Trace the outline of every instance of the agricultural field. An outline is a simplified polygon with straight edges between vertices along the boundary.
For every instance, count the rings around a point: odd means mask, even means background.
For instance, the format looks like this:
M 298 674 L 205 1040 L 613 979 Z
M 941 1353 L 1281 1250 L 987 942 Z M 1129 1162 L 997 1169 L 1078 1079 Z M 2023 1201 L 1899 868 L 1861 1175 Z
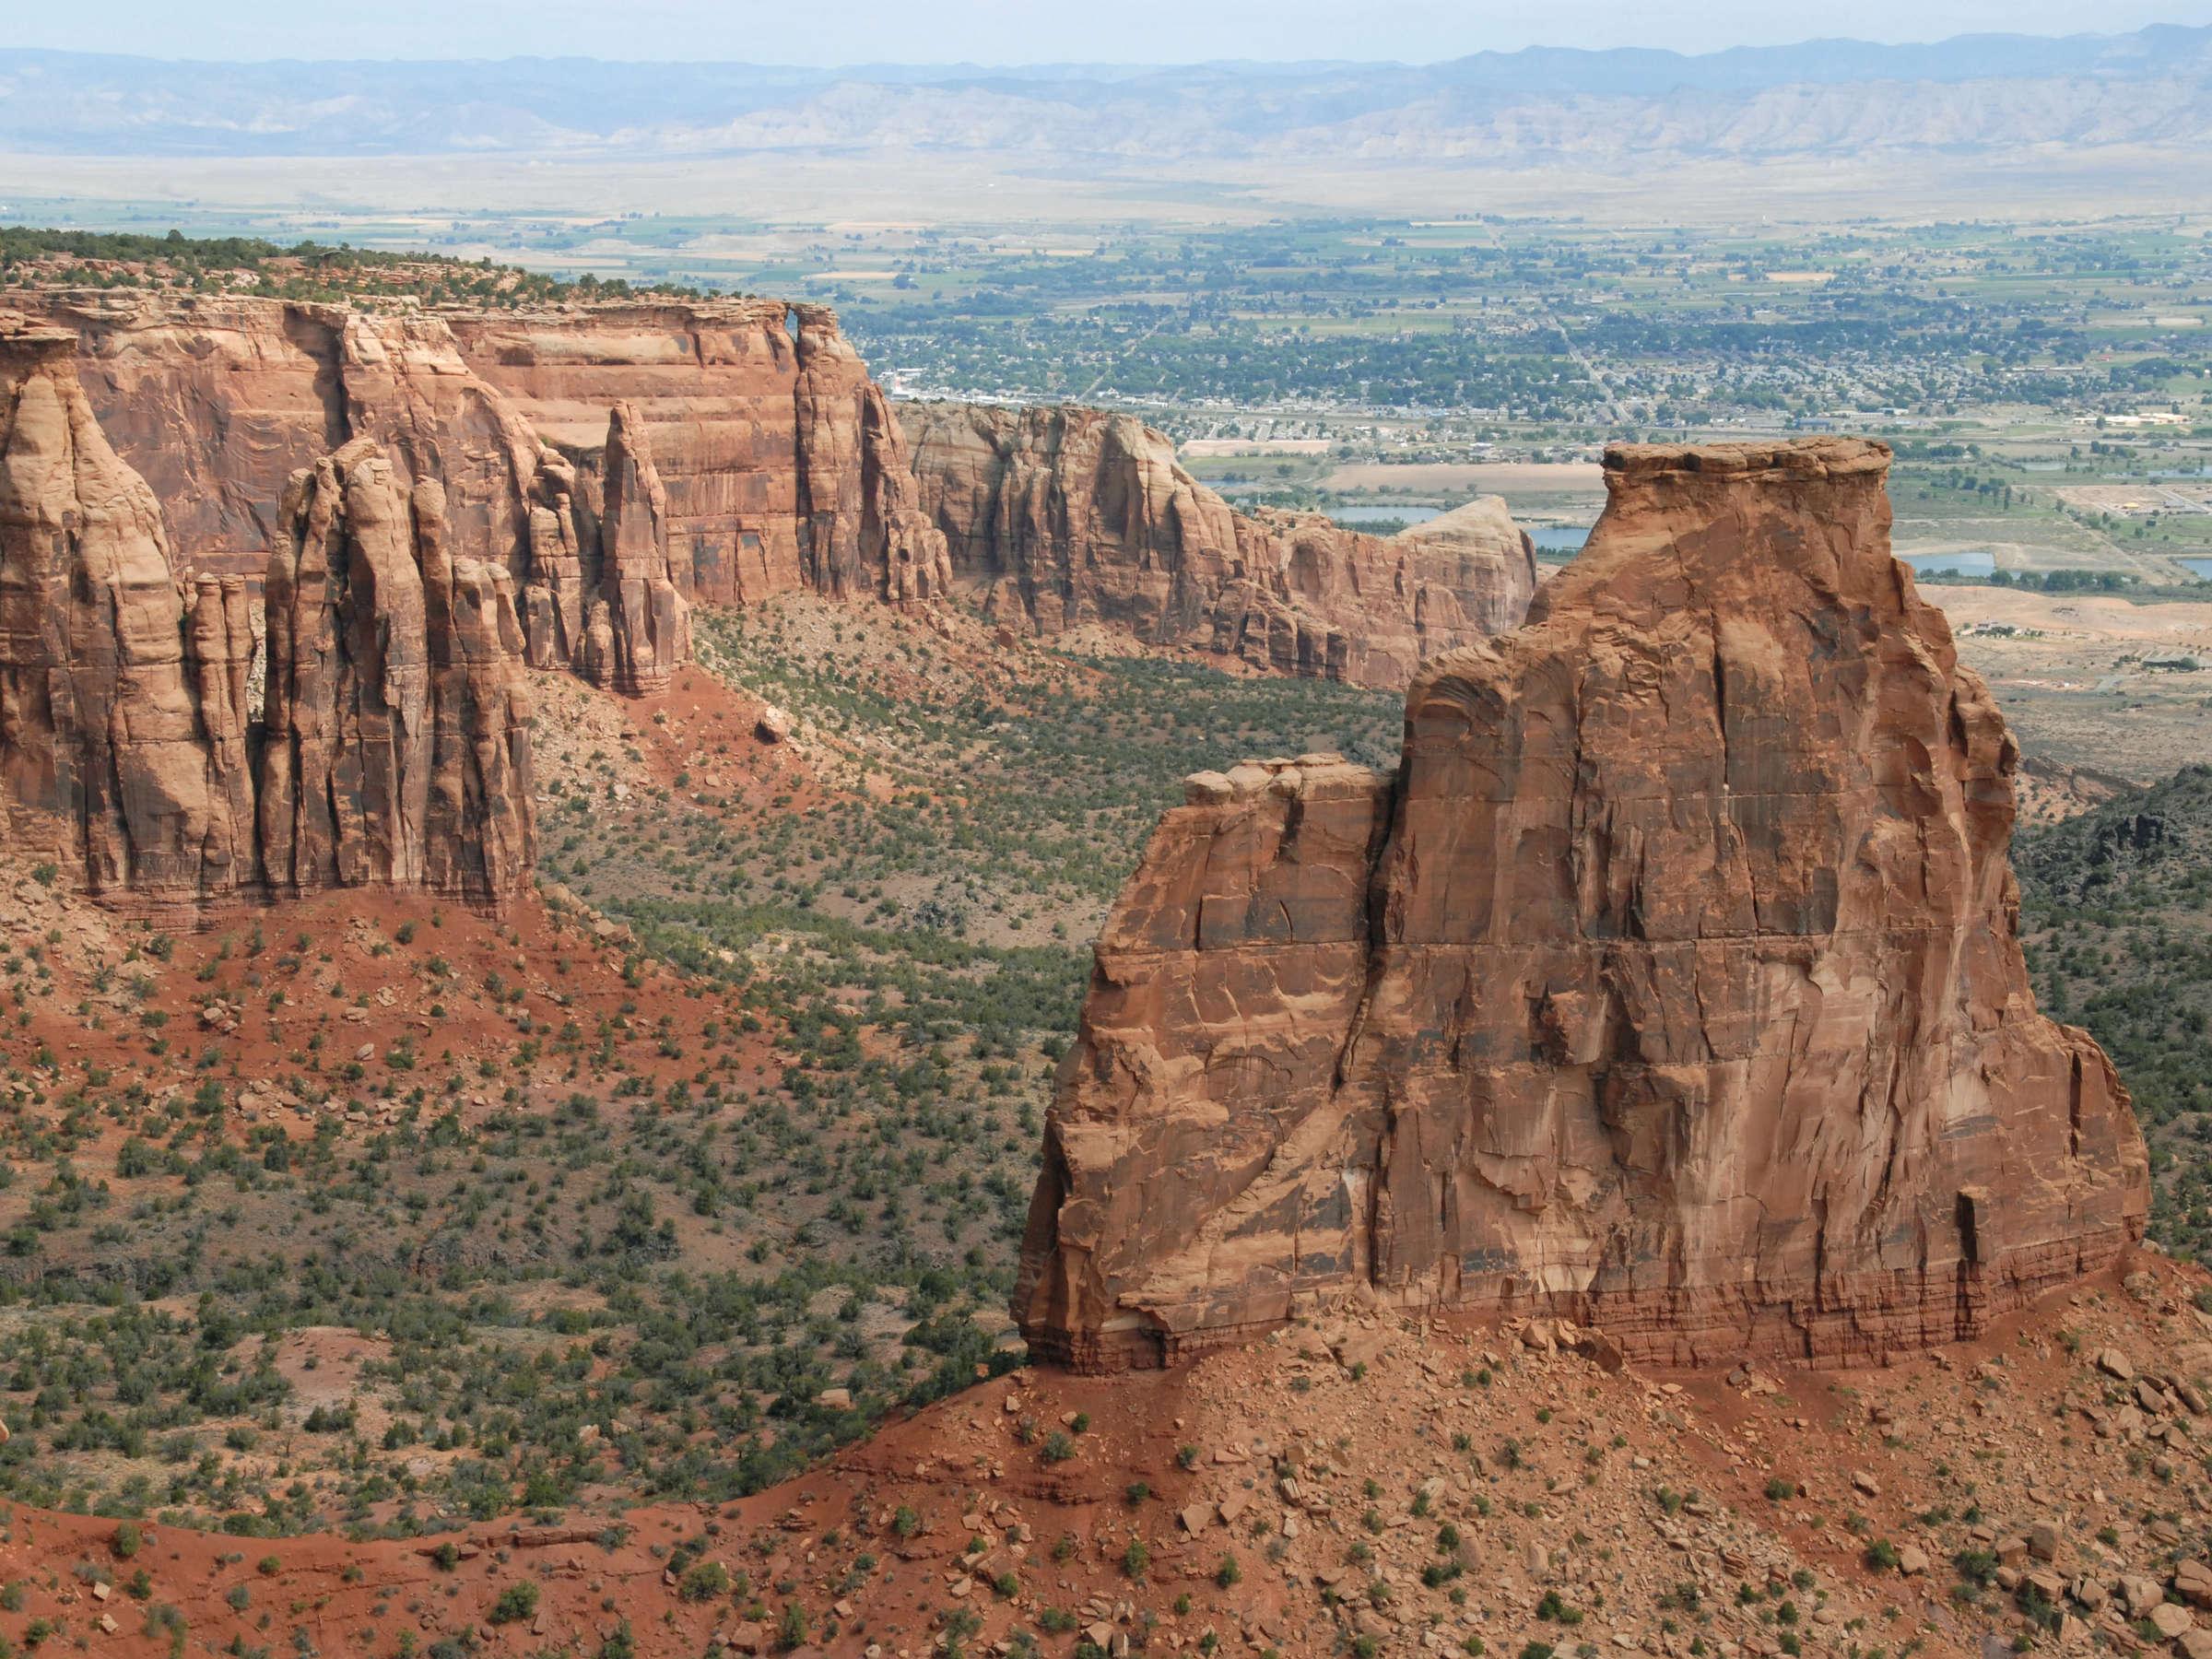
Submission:
M 1645 225 L 1476 215 L 1253 220 L 1192 208 L 1176 216 L 821 221 L 640 211 L 606 218 L 493 208 L 447 218 L 364 211 L 279 215 L 238 208 L 185 215 L 194 230 L 513 262 L 542 276 L 827 300 L 896 396 L 1089 402 L 1137 412 L 1183 444 L 1185 465 L 1241 504 L 1316 507 L 1371 524 L 1411 522 L 1481 490 L 1500 492 L 1553 553 L 1567 553 L 1603 503 L 1592 466 L 1607 441 L 1741 438 L 1829 429 L 1872 433 L 1897 445 L 1897 542 L 1926 568 L 1956 563 L 1963 572 L 2113 570 L 2146 590 L 2193 585 L 2212 544 L 2212 251 L 2195 217 Z M 56 203 L 57 217 L 159 239 L 174 203 Z M 482 277 L 451 263 L 413 278 L 427 297 L 484 297 Z M 543 276 L 507 285 L 517 303 L 544 296 Z M 328 260 L 276 282 L 333 280 Z

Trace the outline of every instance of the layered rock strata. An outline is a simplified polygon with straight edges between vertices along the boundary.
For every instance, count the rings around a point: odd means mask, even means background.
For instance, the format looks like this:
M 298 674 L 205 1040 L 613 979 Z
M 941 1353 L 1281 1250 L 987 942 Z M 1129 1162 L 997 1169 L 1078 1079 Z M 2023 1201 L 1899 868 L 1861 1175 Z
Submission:
M 920 509 L 902 433 L 830 308 L 765 299 L 697 302 L 637 301 L 537 312 L 440 312 L 472 372 L 500 392 L 548 445 L 589 458 L 616 402 L 629 406 L 641 440 L 653 453 L 666 493 L 672 579 L 688 603 L 743 606 L 801 589 L 901 603 L 935 597 L 949 575 L 942 541 Z
M 364 437 L 297 474 L 286 497 L 287 538 L 267 572 L 269 676 L 258 810 L 264 866 L 271 891 L 297 893 L 335 887 L 419 887 L 494 903 L 526 882 L 535 854 L 528 708 L 511 577 L 501 566 L 453 554 L 443 486 L 427 477 L 406 486 L 375 441 Z
M 1514 626 L 1535 587 L 1533 548 L 1495 498 L 1471 503 L 1445 518 L 1385 539 L 1348 530 L 1315 514 L 1241 514 L 1177 465 L 1171 441 L 1131 417 L 1071 406 L 1021 409 L 951 404 L 914 406 L 904 411 L 923 505 L 946 535 L 955 574 L 980 591 L 987 613 L 1050 634 L 1097 622 L 1152 643 L 1210 650 L 1271 671 L 1402 689 L 1423 659 Z
M 527 880 L 534 836 L 527 719 L 512 585 L 503 567 L 452 555 L 442 487 L 429 478 L 406 490 L 379 444 L 360 439 L 297 476 L 287 506 L 288 533 L 266 581 L 265 711 L 254 708 L 255 596 L 239 575 L 177 576 L 155 494 L 110 448 L 78 382 L 70 334 L 0 317 L 0 800 L 8 841 L 111 905 L 150 912 L 342 885 L 422 887 L 496 907 Z
M 254 879 L 245 677 L 253 648 L 242 582 L 209 577 L 185 590 L 173 579 L 160 509 L 151 490 L 111 449 L 76 380 L 70 335 L 0 316 L 0 782 L 10 843 L 71 872 L 92 893 L 156 904 L 218 898 Z
M 254 576 L 285 534 L 282 496 L 293 472 L 359 436 L 375 437 L 409 481 L 434 477 L 445 490 L 448 534 L 455 555 L 504 565 L 518 590 L 533 664 L 578 665 L 602 555 L 597 544 L 614 406 L 628 406 L 635 443 L 653 455 L 665 497 L 667 579 L 686 603 L 746 604 L 810 586 L 843 596 L 908 603 L 934 598 L 950 575 L 941 536 L 922 510 L 900 427 L 828 308 L 762 300 L 624 303 L 531 312 L 374 310 L 239 296 L 135 295 L 72 291 L 24 296 L 25 304 L 75 335 L 85 393 L 121 455 L 150 481 L 167 509 L 176 548 L 193 570 Z
M 1608 1330 L 1632 1358 L 1676 1364 L 1754 1354 L 1855 1362 L 1974 1333 L 1994 1314 L 2116 1258 L 2142 1235 L 2148 1196 L 2145 1146 L 2112 1066 L 2087 1034 L 2036 1012 L 2022 964 L 2008 848 L 2018 751 L 1992 700 L 1889 549 L 1885 447 L 1831 439 L 1783 445 L 1617 449 L 1606 458 L 1610 503 L 1583 556 L 1538 595 L 1524 629 L 1427 664 L 1409 690 L 1402 768 L 1385 778 L 1322 756 L 1196 777 L 1106 922 L 1078 1043 L 1063 1065 L 1015 1305 L 1035 1353 L 1088 1369 L 1157 1364 L 1269 1327 L 1347 1292 L 1410 1310 L 1546 1311 Z

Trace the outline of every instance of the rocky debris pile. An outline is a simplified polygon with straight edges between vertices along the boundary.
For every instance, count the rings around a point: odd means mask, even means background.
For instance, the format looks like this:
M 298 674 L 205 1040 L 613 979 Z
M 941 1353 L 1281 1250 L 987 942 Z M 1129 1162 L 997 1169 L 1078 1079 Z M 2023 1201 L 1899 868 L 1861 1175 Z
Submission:
M 1779 1536 L 1712 1483 L 1726 1461 L 1714 1428 L 1680 1383 L 1652 1381 L 1579 1347 L 1573 1328 L 1535 1320 L 1477 1333 L 1422 1329 L 1356 1312 L 1301 1324 L 1239 1353 L 1208 1356 L 1156 1411 L 1175 1414 L 1133 1447 L 1119 1424 L 1054 1408 L 1051 1382 L 1006 1393 L 1002 1418 L 1007 1481 L 1028 1469 L 1099 1467 L 1100 1479 L 1146 1477 L 1089 1511 L 1079 1547 L 1053 1559 L 1099 1563 L 1110 1585 L 1066 1607 L 1076 1629 L 1105 1653 L 1116 1636 L 1178 1653 L 1227 1641 L 1285 1653 L 1522 1651 L 1545 1641 L 1659 1653 L 1847 1651 L 1875 1614 L 1861 1589 Z M 1046 1606 L 1071 1585 L 1021 1586 Z
M 1608 507 L 1581 559 L 1539 594 L 1524 629 L 1429 663 L 1409 692 L 1404 764 L 1394 782 L 1321 755 L 1199 775 L 1163 822 L 1103 928 L 1083 1023 L 1052 1111 L 1014 1307 L 1035 1353 L 1081 1369 L 1157 1364 L 1261 1331 L 1346 1292 L 1414 1308 L 1535 1312 L 1602 1329 L 1631 1358 L 1693 1363 L 1758 1355 L 1860 1360 L 1960 1338 L 2006 1309 L 2119 1258 L 2143 1233 L 2147 1159 L 2124 1092 L 2094 1041 L 2036 1013 L 2021 960 L 2008 850 L 2017 749 L 1991 700 L 1889 549 L 1884 446 L 1821 439 L 1791 444 L 1612 450 Z
M 1316 514 L 1241 514 L 1176 464 L 1172 442 L 1132 417 L 1071 406 L 1025 409 L 940 403 L 905 410 L 922 503 L 948 541 L 952 570 L 982 589 L 987 614 L 1053 635 L 1100 622 L 1149 644 L 1186 646 L 1237 657 L 1260 669 L 1390 688 L 1406 687 L 1422 659 L 1516 625 L 1535 588 L 1534 548 L 1494 498 L 1474 502 L 1434 523 L 1386 539 L 1349 531 Z
M 1156 1653 L 1642 1653 L 1672 1659 L 2103 1652 L 2201 1659 L 2212 1624 L 2212 1490 L 2202 1460 L 2169 1449 L 2206 1426 L 2188 1402 L 2212 1381 L 2212 1327 L 2202 1269 L 2156 1262 L 2124 1281 L 2109 1273 L 1999 1322 L 1978 1341 L 1857 1371 L 1762 1365 L 1680 1375 L 1607 1366 L 1557 1318 L 1432 1321 L 1361 1307 L 1323 1314 L 1175 1371 L 1098 1379 L 1030 1367 L 937 1402 L 780 1487 L 713 1506 L 619 1502 L 620 1528 L 605 1528 L 586 1498 L 559 1527 L 496 1521 L 428 1539 L 265 1539 L 264 1601 L 319 1589 L 347 1626 L 426 1582 L 439 1587 L 424 1632 L 475 1628 L 517 1579 L 540 1584 L 539 1621 L 615 1641 L 625 1624 L 688 1652 L 778 1652 L 794 1643 L 884 1659 L 940 1652 Z M 27 1618 L 66 1616 L 98 1596 L 71 1564 L 99 1558 L 115 1522 L 18 1508 Z M 165 1528 L 150 1571 L 213 1642 L 246 1644 L 260 1607 L 235 1608 L 216 1592 L 223 1536 Z M 616 1412 L 577 1433 L 594 1457 L 618 1456 L 633 1427 Z M 2103 1411 L 2114 1432 L 2093 1433 L 2083 1407 Z M 2159 1396 L 2154 1417 L 2134 1394 L 2147 1380 Z
M 2095 1645 L 2124 1653 L 2167 1647 L 2192 1659 L 2212 1654 L 2212 1504 L 2203 1488 L 2199 1437 L 2207 1430 L 2207 1376 L 2212 1371 L 2212 1318 L 2179 1302 L 2154 1274 L 2130 1273 L 2125 1292 L 2146 1313 L 2116 1317 L 2102 1295 L 2075 1295 L 2057 1324 L 2061 1347 L 2022 1336 L 1971 1368 L 1974 1389 L 1961 1414 L 1955 1384 L 1920 1413 L 1900 1403 L 1871 1406 L 1866 1414 L 1898 1467 L 1895 1478 L 1853 1477 L 1856 1495 L 1876 1500 L 1891 1492 L 1902 1542 L 1883 1538 L 1867 1551 L 1869 1564 L 1912 1580 L 1952 1575 L 1957 1605 L 2007 1607 L 2068 1652 Z M 2002 1469 L 2006 1478 L 1964 1509 L 1929 1500 L 1933 1488 L 1959 1481 L 1953 1459 L 1968 1453 Z M 2159 1363 L 2141 1367 L 2129 1352 L 2144 1341 L 2148 1315 L 2161 1327 Z M 2103 1327 L 2105 1345 L 2083 1324 Z

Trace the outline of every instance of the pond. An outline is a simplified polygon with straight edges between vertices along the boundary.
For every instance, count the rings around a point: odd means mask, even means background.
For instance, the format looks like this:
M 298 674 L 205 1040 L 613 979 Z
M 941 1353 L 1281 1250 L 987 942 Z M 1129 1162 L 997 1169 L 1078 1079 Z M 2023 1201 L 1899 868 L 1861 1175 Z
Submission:
M 1897 556 L 1920 574 L 1941 573 L 1970 575 L 1991 575 L 1995 570 L 1994 554 L 1984 552 L 1936 553 Z
M 1585 544 L 1590 531 L 1588 526 L 1544 524 L 1525 527 L 1537 550 L 1546 553 L 1578 553 Z
M 2212 581 L 2212 557 L 2192 556 L 2176 557 L 2175 562 L 2190 571 L 2193 576 L 2201 581 Z

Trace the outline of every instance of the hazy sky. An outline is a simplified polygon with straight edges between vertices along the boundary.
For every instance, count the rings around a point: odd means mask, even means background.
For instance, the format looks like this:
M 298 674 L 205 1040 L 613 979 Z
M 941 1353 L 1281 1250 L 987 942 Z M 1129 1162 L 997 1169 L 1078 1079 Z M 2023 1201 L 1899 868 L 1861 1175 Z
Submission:
M 367 6 L 336 0 L 0 0 L 0 45 L 203 58 L 576 56 L 826 65 L 868 62 L 1183 62 L 1218 57 L 1433 60 L 1532 44 L 1667 46 L 1699 52 L 1741 43 L 1782 43 L 1821 33 L 1882 41 L 1923 41 L 1988 29 L 2046 34 L 2123 31 L 2151 22 L 2212 23 L 2212 0 L 1861 0 L 1847 8 L 1809 9 L 1761 0 L 386 0 Z

